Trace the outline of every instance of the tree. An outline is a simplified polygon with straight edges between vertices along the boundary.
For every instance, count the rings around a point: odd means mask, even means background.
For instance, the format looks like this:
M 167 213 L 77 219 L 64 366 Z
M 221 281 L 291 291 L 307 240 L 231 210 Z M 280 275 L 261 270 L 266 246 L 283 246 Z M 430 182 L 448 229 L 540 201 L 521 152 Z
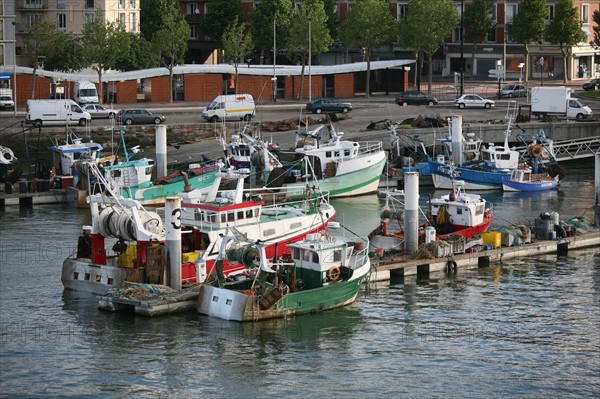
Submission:
M 116 68 L 117 63 L 123 56 L 129 52 L 129 38 L 122 25 L 116 22 L 109 22 L 105 21 L 103 12 L 99 9 L 91 22 L 87 22 L 84 26 L 83 31 L 82 43 L 84 59 L 86 66 L 90 66 L 98 73 L 99 91 L 99 101 L 103 102 L 103 94 L 102 73 L 108 69 Z
M 27 32 L 24 37 L 23 54 L 28 60 L 33 69 L 32 78 L 32 87 L 31 98 L 35 99 L 35 91 L 37 71 L 43 64 L 47 55 L 52 53 L 56 48 L 59 38 L 63 33 L 58 30 L 56 24 L 42 18 L 36 18 L 28 28 Z
M 528 82 L 529 72 L 529 44 L 533 42 L 542 42 L 546 25 L 547 12 L 546 0 L 523 0 L 520 12 L 515 17 L 512 22 L 508 26 L 508 33 L 514 41 L 523 45 L 525 52 L 524 56 L 525 62 L 525 82 Z
M 212 39 L 217 41 L 221 40 L 224 32 L 236 18 L 240 21 L 243 21 L 242 7 L 241 0 L 208 0 L 207 5 L 207 13 L 204 20 L 204 33 Z
M 265 52 L 272 48 L 274 43 L 273 32 L 273 24 L 275 23 L 276 44 L 278 48 L 285 48 L 288 35 L 289 35 L 290 23 L 292 15 L 292 4 L 291 0 L 262 0 L 254 9 L 252 13 L 252 21 L 251 30 L 252 36 L 256 45 L 260 50 L 260 64 L 264 64 L 264 58 Z
M 589 44 L 596 49 L 600 49 L 600 10 L 595 10 L 592 16 L 592 17 L 594 24 L 593 28 L 594 36 L 593 40 Z
M 584 42 L 588 39 L 582 29 L 582 25 L 578 15 L 578 10 L 574 5 L 573 0 L 560 0 L 556 3 L 555 10 L 555 16 L 547 27 L 545 37 L 550 43 L 559 45 L 563 58 L 564 84 L 570 79 L 567 67 L 567 60 L 571 50 L 571 46 Z
M 73 35 L 59 32 L 53 51 L 48 53 L 44 61 L 44 68 L 47 70 L 69 72 L 73 72 L 81 70 L 86 66 L 84 62 L 84 52 L 82 42 L 80 37 Z
M 494 0 L 473 0 L 469 7 L 467 7 L 464 13 L 464 18 L 465 40 L 473 43 L 471 67 L 472 77 L 474 76 L 474 63 L 477 44 L 477 40 L 486 35 L 496 26 L 496 22 L 492 18 L 496 5 Z
M 225 60 L 231 60 L 234 66 L 235 72 L 235 90 L 237 95 L 238 83 L 238 67 L 240 62 L 243 62 L 247 55 L 252 53 L 254 46 L 251 33 L 245 33 L 245 26 L 236 18 L 232 24 L 225 30 L 221 39 L 223 46 Z
M 399 31 L 401 44 L 413 50 L 425 54 L 428 65 L 428 93 L 431 93 L 432 77 L 432 61 L 433 55 L 440 47 L 451 33 L 453 28 L 457 26 L 459 22 L 459 16 L 457 11 L 449 0 L 410 0 L 408 6 L 406 15 L 400 23 L 400 27 Z
M 299 98 L 303 99 L 303 90 L 305 70 L 306 63 L 309 58 L 309 50 L 311 56 L 328 51 L 329 46 L 332 42 L 326 23 L 327 21 L 322 0 L 305 0 L 299 8 L 297 13 L 292 20 L 290 30 L 290 34 L 287 46 L 287 56 L 301 63 L 301 78 L 300 83 Z
M 339 16 L 335 11 L 335 6 L 333 0 L 324 0 L 324 8 L 327 18 L 327 25 L 330 35 L 334 41 L 339 39 L 339 34 L 340 20 Z
M 163 21 L 163 26 L 153 37 L 153 46 L 158 56 L 159 63 L 169 70 L 170 103 L 173 101 L 173 71 L 174 67 L 184 63 L 184 59 L 187 48 L 188 39 L 190 36 L 190 28 L 183 15 L 179 10 L 177 1 L 171 1 L 171 6 L 166 10 L 162 17 Z
M 164 24 L 163 18 L 157 18 L 157 16 L 165 15 L 173 5 L 173 0 L 144 0 L 140 2 L 140 33 L 148 42 L 152 41 L 154 35 L 163 28 Z
M 366 84 L 365 98 L 370 96 L 370 65 L 372 50 L 378 46 L 392 41 L 397 30 L 397 24 L 396 20 L 392 14 L 387 0 L 355 0 L 352 7 L 347 14 L 347 19 L 343 24 L 340 31 L 340 39 L 349 46 L 362 52 L 367 63 Z
M 129 33 L 130 44 L 129 45 L 130 51 L 121 59 L 117 61 L 117 69 L 125 71 L 130 71 L 158 67 L 159 63 L 156 52 L 153 50 L 151 42 L 145 39 L 145 37 L 140 34 L 134 33 Z

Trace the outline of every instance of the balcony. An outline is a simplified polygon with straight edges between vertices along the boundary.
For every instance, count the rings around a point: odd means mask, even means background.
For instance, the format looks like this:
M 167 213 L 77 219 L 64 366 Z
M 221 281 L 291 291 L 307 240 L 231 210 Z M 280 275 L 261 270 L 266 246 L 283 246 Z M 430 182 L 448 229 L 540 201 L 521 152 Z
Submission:
M 38 11 L 47 10 L 48 8 L 48 0 L 22 0 L 18 2 L 17 3 L 17 9 L 20 11 Z

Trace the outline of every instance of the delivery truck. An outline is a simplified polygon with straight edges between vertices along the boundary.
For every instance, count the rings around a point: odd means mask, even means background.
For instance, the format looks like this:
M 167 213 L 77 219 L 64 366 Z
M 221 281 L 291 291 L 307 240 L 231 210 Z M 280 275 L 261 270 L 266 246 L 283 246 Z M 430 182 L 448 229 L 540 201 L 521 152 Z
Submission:
M 215 122 L 224 119 L 238 119 L 248 121 L 255 115 L 255 104 L 252 95 L 248 94 L 239 94 L 235 95 L 218 95 L 207 108 L 202 111 L 202 117 L 208 121 Z
M 98 93 L 96 86 L 93 82 L 84 80 L 74 82 L 74 97 L 76 102 L 81 105 L 92 103 L 99 103 Z
M 89 113 L 82 110 L 80 106 L 72 100 L 68 99 L 48 100 L 31 100 L 27 100 L 26 113 L 26 122 L 38 127 L 52 125 L 73 125 L 77 124 L 81 126 L 85 126 L 91 122 L 91 117 Z
M 578 99 L 571 97 L 572 89 L 562 86 L 558 87 L 535 87 L 531 88 L 531 113 L 541 119 L 548 117 L 560 117 L 584 119 L 592 115 L 592 110 L 587 106 L 581 103 Z

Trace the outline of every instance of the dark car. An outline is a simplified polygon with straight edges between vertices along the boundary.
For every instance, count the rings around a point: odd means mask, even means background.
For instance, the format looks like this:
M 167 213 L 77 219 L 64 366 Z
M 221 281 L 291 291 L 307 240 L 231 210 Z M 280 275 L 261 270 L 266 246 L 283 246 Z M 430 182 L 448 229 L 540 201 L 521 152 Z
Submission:
M 582 86 L 585 91 L 595 90 L 599 90 L 600 88 L 600 78 L 596 79 L 594 79 L 589 82 L 583 84 Z
M 511 84 L 504 87 L 499 91 L 497 93 L 498 98 L 509 97 L 507 98 L 520 97 L 526 97 L 528 92 L 527 88 L 523 85 L 519 84 Z
M 408 91 L 399 93 L 396 97 L 396 104 L 401 106 L 414 105 L 428 105 L 432 106 L 438 103 L 438 100 L 434 97 L 426 94 L 420 91 Z
M 346 113 L 352 110 L 352 105 L 349 103 L 343 103 L 338 101 L 334 99 L 318 99 L 311 102 L 307 103 L 306 107 L 308 111 L 319 114 L 323 112 L 341 112 Z
M 162 123 L 166 121 L 166 116 L 154 114 L 144 109 L 124 109 L 119 111 L 117 115 L 117 122 L 125 125 L 140 124 L 158 124 Z

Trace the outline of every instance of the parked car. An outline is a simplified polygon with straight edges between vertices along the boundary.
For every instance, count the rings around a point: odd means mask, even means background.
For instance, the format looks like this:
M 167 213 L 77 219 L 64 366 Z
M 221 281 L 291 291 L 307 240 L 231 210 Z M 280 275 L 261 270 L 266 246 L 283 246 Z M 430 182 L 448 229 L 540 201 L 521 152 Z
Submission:
M 0 96 L 0 109 L 3 108 L 14 108 L 15 105 L 14 102 L 10 96 Z
M 110 119 L 115 118 L 119 110 L 105 108 L 105 107 L 99 104 L 88 104 L 83 106 L 82 105 L 82 109 L 87 112 L 91 115 L 92 119 L 104 119 L 108 118 Z
M 125 125 L 140 124 L 158 124 L 162 123 L 166 121 L 166 116 L 154 114 L 144 109 L 122 109 L 117 114 L 117 122 Z
M 305 105 L 308 111 L 319 114 L 323 112 L 341 112 L 346 113 L 352 110 L 352 105 L 349 103 L 343 103 L 338 101 L 334 99 L 318 99 L 310 102 Z
M 495 106 L 495 102 L 493 100 L 482 98 L 481 96 L 474 94 L 465 94 L 455 99 L 455 105 L 460 108 L 471 107 L 479 107 L 488 109 Z
M 507 98 L 520 97 L 526 97 L 528 94 L 528 90 L 526 86 L 519 84 L 512 84 L 504 86 L 499 92 L 498 90 L 497 94 L 498 98 L 509 97 Z
M 600 88 L 600 78 L 596 78 L 598 79 L 594 79 L 589 82 L 583 84 L 582 86 L 585 91 L 595 90 L 599 90 Z
M 438 100 L 434 97 L 424 93 L 420 91 L 408 91 L 399 93 L 396 97 L 396 104 L 401 106 L 414 105 L 427 105 L 431 106 L 437 104 Z

